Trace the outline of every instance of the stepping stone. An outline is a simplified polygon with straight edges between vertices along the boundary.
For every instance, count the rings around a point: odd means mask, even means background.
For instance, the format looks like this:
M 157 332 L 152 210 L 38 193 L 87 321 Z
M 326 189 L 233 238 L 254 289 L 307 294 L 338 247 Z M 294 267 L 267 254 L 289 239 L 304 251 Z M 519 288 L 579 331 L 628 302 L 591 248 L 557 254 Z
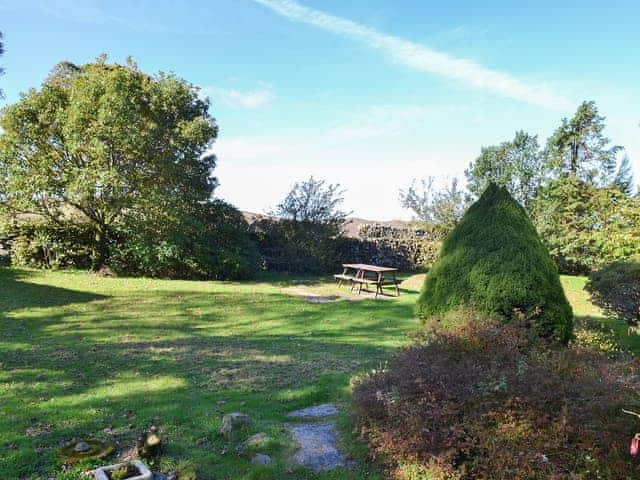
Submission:
M 256 454 L 252 459 L 252 463 L 259 465 L 269 465 L 272 461 L 271 457 L 267 455 L 261 454 Z
M 293 411 L 287 414 L 288 417 L 293 418 L 311 419 L 314 418 L 324 418 L 336 415 L 339 412 L 336 406 L 330 403 L 328 403 Z
M 222 417 L 222 425 L 220 429 L 220 433 L 222 433 L 227 438 L 231 437 L 239 431 L 245 428 L 252 426 L 253 422 L 252 418 L 248 415 L 237 412 L 227 414 Z
M 288 428 L 291 433 L 293 438 L 300 446 L 294 455 L 294 461 L 298 464 L 317 471 L 322 471 L 331 470 L 337 467 L 343 467 L 348 466 L 346 458 L 337 448 L 338 432 L 336 431 L 334 422 L 320 423 L 288 425 Z

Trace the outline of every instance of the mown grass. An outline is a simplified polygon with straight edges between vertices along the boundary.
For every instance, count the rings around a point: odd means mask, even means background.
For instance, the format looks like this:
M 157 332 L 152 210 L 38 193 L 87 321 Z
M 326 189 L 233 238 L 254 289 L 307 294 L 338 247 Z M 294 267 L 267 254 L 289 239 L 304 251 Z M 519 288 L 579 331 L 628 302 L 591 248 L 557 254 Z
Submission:
M 134 445 L 137 434 L 152 425 L 160 426 L 169 442 L 157 467 L 167 472 L 185 460 L 195 467 L 201 479 L 294 479 L 380 478 L 380 472 L 366 461 L 366 449 L 351 436 L 348 412 L 349 383 L 352 376 L 377 366 L 408 340 L 406 336 L 418 326 L 412 312 L 422 280 L 417 276 L 404 283 L 401 298 L 313 304 L 292 294 L 292 289 L 304 289 L 326 296 L 349 292 L 345 286 L 339 291 L 329 279 L 272 276 L 257 282 L 199 282 L 97 277 L 83 272 L 45 272 L 0 267 L 0 470 L 5 478 L 48 478 L 61 472 L 54 450 L 64 442 L 89 437 L 118 441 L 121 451 Z M 327 401 L 339 403 L 345 412 L 339 422 L 343 431 L 344 447 L 359 462 L 356 470 L 317 474 L 292 466 L 290 459 L 293 449 L 284 427 L 288 411 Z M 275 461 L 271 466 L 259 467 L 234 453 L 235 442 L 227 442 L 218 432 L 222 415 L 236 410 L 254 417 L 254 432 L 266 431 L 276 442 L 269 450 Z M 590 304 L 582 289 L 585 279 L 563 277 L 563 283 L 580 324 L 604 322 L 615 326 Z
M 160 466 L 164 471 L 187 459 L 203 479 L 332 478 L 375 478 L 378 472 L 361 458 L 357 470 L 318 475 L 291 466 L 289 459 L 292 447 L 283 426 L 288 411 L 330 400 L 346 406 L 351 375 L 378 365 L 407 340 L 405 334 L 417 326 L 412 314 L 416 292 L 406 291 L 399 299 L 389 300 L 312 304 L 285 292 L 298 281 L 274 276 L 267 282 L 226 283 L 114 278 L 100 278 L 84 272 L 43 272 L 6 268 L 0 269 L 0 471 L 4 478 L 47 478 L 60 472 L 54 449 L 66 441 L 88 437 L 117 440 L 122 448 L 134 446 L 137 434 L 154 423 L 161 427 L 169 442 Z M 262 468 L 235 454 L 233 447 L 218 434 L 222 414 L 239 410 L 255 418 L 255 432 L 263 431 L 275 438 L 274 464 Z M 349 422 L 346 416 L 340 422 L 345 428 L 345 448 L 356 457 L 364 451 L 348 434 Z M 305 279 L 303 288 L 327 291 L 336 288 L 317 280 Z
M 592 304 L 588 292 L 584 290 L 588 277 L 580 276 L 561 276 L 561 280 L 568 299 L 572 305 L 575 319 L 575 327 L 577 331 L 593 332 L 598 334 L 602 341 L 607 341 L 606 336 L 611 337 L 611 341 L 618 349 L 630 352 L 635 355 L 640 355 L 640 335 L 636 334 L 629 335 L 627 330 L 628 326 L 624 321 L 604 314 L 600 308 Z

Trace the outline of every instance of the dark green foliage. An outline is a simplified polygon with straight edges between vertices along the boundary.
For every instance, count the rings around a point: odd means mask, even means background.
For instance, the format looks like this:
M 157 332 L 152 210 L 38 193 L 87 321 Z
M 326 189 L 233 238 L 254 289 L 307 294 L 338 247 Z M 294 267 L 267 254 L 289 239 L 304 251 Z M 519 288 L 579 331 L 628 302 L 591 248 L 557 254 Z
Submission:
M 585 274 L 611 262 L 625 259 L 635 254 L 640 254 L 640 201 L 628 196 L 618 188 L 599 188 L 572 175 L 568 175 L 551 182 L 539 192 L 532 210 L 532 215 L 538 231 L 549 249 L 561 272 L 571 274 Z
M 337 223 L 333 222 L 324 223 L 304 222 L 281 219 L 279 220 L 264 220 L 253 224 L 254 235 L 265 269 L 271 271 L 297 273 L 329 273 L 337 271 L 341 264 L 339 252 L 346 240 L 339 236 L 340 229 Z
M 590 292 L 593 301 L 607 312 L 626 320 L 629 324 L 640 324 L 640 255 L 623 262 L 616 262 L 590 275 L 589 280 L 585 288 Z
M 67 267 L 80 268 L 88 268 L 91 264 L 91 254 L 93 250 L 94 237 L 91 227 L 85 223 L 73 223 L 69 222 L 59 223 L 47 222 L 43 220 L 33 220 L 17 224 L 10 229 L 11 237 L 11 247 L 12 255 L 11 260 L 14 265 L 41 268 L 63 268 Z
M 564 294 L 556 267 L 523 208 L 513 199 L 505 188 L 491 184 L 478 201 L 471 206 L 461 221 L 445 240 L 439 258 L 427 275 L 417 308 L 418 315 L 423 318 L 442 315 L 469 307 L 490 315 L 496 315 L 507 321 L 518 315 L 522 315 L 534 321 L 541 335 L 554 337 L 564 342 L 568 341 L 572 334 L 573 318 L 572 310 Z
M 143 73 L 130 58 L 125 65 L 107 64 L 105 55 L 93 62 L 79 66 L 64 62 L 58 65 L 40 89 L 31 89 L 14 104 L 7 106 L 0 111 L 0 194 L 0 214 L 17 216 L 28 214 L 45 218 L 49 221 L 83 223 L 93 230 L 94 248 L 91 254 L 94 270 L 108 263 L 109 246 L 117 236 L 117 228 L 124 216 L 137 212 L 141 214 L 160 205 L 182 203 L 190 205 L 210 199 L 216 184 L 212 171 L 215 166 L 215 156 L 208 150 L 217 136 L 217 126 L 210 114 L 208 102 L 200 99 L 194 86 L 175 75 L 162 73 L 152 76 Z
M 126 218 L 120 233 L 120 240 L 112 245 L 111 264 L 116 270 L 124 273 L 156 277 L 177 278 L 226 279 L 244 279 L 252 277 L 258 269 L 258 255 L 256 247 L 249 237 L 248 226 L 239 211 L 232 206 L 222 201 L 215 201 L 205 204 L 198 204 L 189 208 L 177 204 L 176 209 L 163 208 Z

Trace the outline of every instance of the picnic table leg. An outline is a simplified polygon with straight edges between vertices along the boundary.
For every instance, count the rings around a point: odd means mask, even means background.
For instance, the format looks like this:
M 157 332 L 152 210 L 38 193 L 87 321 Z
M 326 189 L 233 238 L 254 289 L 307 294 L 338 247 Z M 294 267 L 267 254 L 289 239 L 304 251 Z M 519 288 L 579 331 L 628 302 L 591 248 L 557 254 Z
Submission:
M 375 299 L 377 299 L 379 293 L 382 294 L 382 273 L 380 272 L 377 273 L 376 291 L 375 295 Z
M 350 290 L 352 293 L 355 287 L 357 282 L 356 282 L 352 280 L 351 283 L 351 290 Z M 360 272 L 361 271 L 357 270 L 354 278 L 357 279 L 358 279 Z
M 343 268 L 343 272 L 342 275 L 345 276 L 346 276 L 348 270 L 347 268 Z M 338 287 L 339 289 L 341 285 L 343 280 L 341 277 L 339 280 L 338 278 Z

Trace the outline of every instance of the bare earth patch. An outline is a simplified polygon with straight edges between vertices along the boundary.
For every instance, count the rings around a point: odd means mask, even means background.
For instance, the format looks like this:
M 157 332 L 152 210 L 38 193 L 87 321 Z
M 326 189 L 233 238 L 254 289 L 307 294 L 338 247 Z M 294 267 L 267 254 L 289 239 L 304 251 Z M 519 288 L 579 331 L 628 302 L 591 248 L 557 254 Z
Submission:
M 324 304 L 336 302 L 340 300 L 346 300 L 354 302 L 370 299 L 376 299 L 375 292 L 363 290 L 359 295 L 356 291 L 352 292 L 347 288 L 345 286 L 345 291 L 330 295 L 322 295 L 316 292 L 299 288 L 286 288 L 282 292 L 292 295 L 301 297 L 305 299 L 310 303 Z M 377 299 L 390 300 L 388 299 L 397 298 L 391 295 L 384 294 L 378 295 Z

